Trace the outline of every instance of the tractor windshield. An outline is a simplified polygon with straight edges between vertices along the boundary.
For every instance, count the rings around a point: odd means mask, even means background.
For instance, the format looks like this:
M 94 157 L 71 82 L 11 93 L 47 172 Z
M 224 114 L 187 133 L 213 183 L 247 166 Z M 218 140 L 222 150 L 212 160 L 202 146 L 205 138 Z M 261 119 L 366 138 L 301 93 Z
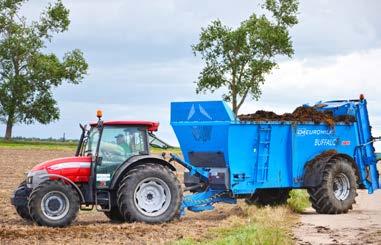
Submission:
M 85 153 L 95 155 L 97 146 L 99 139 L 99 131 L 98 127 L 92 127 L 87 133 L 87 137 L 85 138 L 85 142 L 83 142 L 87 145 L 85 146 L 86 150 Z
M 146 139 L 146 131 L 136 127 L 120 126 L 105 126 L 103 130 L 100 145 L 99 154 L 104 160 L 112 161 L 118 159 L 123 162 L 128 158 L 134 155 L 148 154 L 147 144 Z M 95 139 L 96 135 L 93 136 Z M 90 135 L 90 140 L 92 137 Z
M 134 155 L 148 154 L 148 144 L 147 139 L 146 130 L 135 127 L 117 126 L 106 126 L 103 128 L 102 137 L 100 143 L 100 147 L 98 155 L 102 157 L 106 161 L 112 159 L 117 159 L 125 161 L 128 158 Z M 98 127 L 91 127 L 91 129 L 86 131 L 80 147 L 80 155 L 95 155 L 99 139 L 100 131 Z

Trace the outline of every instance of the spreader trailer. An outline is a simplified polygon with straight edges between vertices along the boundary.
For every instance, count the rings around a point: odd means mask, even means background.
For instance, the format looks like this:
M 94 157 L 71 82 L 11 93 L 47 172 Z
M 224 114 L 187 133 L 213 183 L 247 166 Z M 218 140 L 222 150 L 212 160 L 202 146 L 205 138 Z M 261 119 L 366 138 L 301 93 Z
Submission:
M 376 167 L 377 161 L 373 144 L 377 138 L 372 137 L 367 108 L 367 103 L 362 94 L 359 100 L 343 100 L 319 102 L 312 106 L 316 111 L 331 113 L 333 117 L 354 118 L 349 122 L 340 122 L 330 125 L 324 123 L 275 121 L 243 122 L 238 120 L 227 105 L 221 101 L 195 102 L 175 102 L 171 104 L 171 123 L 180 145 L 184 160 L 176 156 L 172 158 L 190 170 L 184 176 L 185 186 L 196 193 L 184 197 L 182 208 L 197 211 L 209 210 L 213 208 L 212 204 L 218 202 L 234 203 L 237 198 L 245 198 L 247 203 L 272 204 L 286 202 L 290 189 L 307 189 L 314 209 L 320 213 L 333 214 L 346 213 L 355 201 L 357 188 L 367 189 L 369 194 L 379 188 L 379 175 Z
M 344 122 L 322 123 L 303 121 L 259 121 L 253 122 L 241 121 L 235 117 L 225 102 L 219 101 L 187 102 L 171 102 L 171 123 L 181 148 L 182 157 L 171 154 L 170 158 L 150 154 L 149 139 L 158 128 L 158 123 L 143 121 L 103 121 L 99 111 L 97 123 L 91 123 L 89 127 L 81 126 L 82 132 L 75 156 L 51 160 L 37 165 L 28 172 L 26 179 L 14 192 L 11 201 L 19 215 L 26 220 L 31 220 L 40 225 L 55 227 L 63 227 L 72 223 L 79 210 L 90 210 L 95 207 L 113 221 L 140 221 L 150 223 L 166 222 L 184 215 L 186 210 L 198 212 L 213 209 L 213 204 L 218 202 L 235 203 L 238 198 L 245 198 L 248 204 L 278 204 L 286 202 L 290 189 L 308 189 L 313 208 L 319 213 L 334 214 L 344 213 L 353 207 L 357 188 L 366 189 L 370 193 L 379 188 L 379 178 L 373 144 L 376 138 L 372 137 L 366 101 L 362 95 L 359 100 L 348 100 L 320 102 L 310 107 L 319 112 L 327 112 L 338 118 L 353 118 Z M 182 165 L 188 170 L 184 174 L 183 188 L 177 178 L 174 161 Z M 183 196 L 183 191 L 190 193 Z

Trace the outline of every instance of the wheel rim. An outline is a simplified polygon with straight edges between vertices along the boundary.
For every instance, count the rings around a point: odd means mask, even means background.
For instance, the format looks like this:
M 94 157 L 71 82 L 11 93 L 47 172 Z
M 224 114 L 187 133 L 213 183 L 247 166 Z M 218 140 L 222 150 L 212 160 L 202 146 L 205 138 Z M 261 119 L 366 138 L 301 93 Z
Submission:
M 339 200 L 346 200 L 349 195 L 350 191 L 350 183 L 349 178 L 343 173 L 339 173 L 341 174 L 336 175 L 333 181 L 333 188 L 335 197 Z
M 70 204 L 69 200 L 65 194 L 59 191 L 51 191 L 44 195 L 41 201 L 41 209 L 44 215 L 48 218 L 52 220 L 57 220 L 61 219 L 67 215 L 69 211 L 70 205 Z
M 171 196 L 170 190 L 167 184 L 162 180 L 157 178 L 151 177 L 153 178 L 147 178 L 140 182 L 137 186 L 134 193 L 134 198 L 135 204 L 138 210 L 143 214 L 147 216 L 158 216 L 164 213 L 168 208 L 170 204 Z

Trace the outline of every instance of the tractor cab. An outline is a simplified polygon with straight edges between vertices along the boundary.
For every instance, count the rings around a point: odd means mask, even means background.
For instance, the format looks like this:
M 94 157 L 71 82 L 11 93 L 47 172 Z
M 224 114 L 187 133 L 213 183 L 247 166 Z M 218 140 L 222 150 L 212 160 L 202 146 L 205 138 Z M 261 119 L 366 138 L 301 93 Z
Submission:
M 149 144 L 149 137 L 154 137 L 153 132 L 158 130 L 159 123 L 146 121 L 107 121 L 103 122 L 99 117 L 98 123 L 91 123 L 89 128 L 81 126 L 82 130 L 82 135 L 77 149 L 76 156 L 91 156 L 94 163 L 94 174 L 96 181 L 96 187 L 103 188 L 108 188 L 115 173 L 119 166 L 120 166 L 134 156 L 150 155 Z

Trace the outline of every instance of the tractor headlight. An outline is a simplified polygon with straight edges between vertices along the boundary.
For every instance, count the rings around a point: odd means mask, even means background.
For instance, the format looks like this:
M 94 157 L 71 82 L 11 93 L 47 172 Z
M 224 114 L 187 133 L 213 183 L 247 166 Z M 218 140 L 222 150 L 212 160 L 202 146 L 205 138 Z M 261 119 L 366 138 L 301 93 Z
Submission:
M 26 179 L 27 184 L 32 184 L 33 182 L 33 176 L 31 176 L 27 177 L 27 181 Z
M 26 179 L 27 187 L 33 189 L 38 186 L 41 182 L 45 181 L 48 177 L 47 176 L 47 171 L 45 170 L 40 170 L 36 171 L 30 171 Z

